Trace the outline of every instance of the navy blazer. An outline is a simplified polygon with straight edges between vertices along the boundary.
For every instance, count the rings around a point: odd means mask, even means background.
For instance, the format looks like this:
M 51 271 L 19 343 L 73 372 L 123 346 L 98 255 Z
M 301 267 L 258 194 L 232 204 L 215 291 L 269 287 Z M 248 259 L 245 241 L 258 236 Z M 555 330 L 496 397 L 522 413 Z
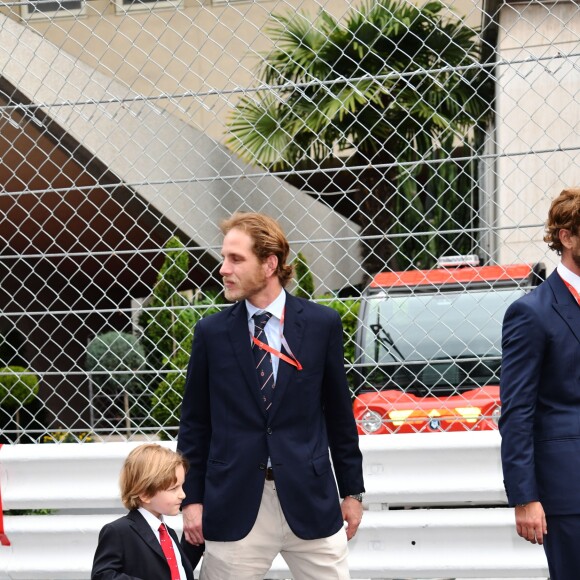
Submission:
M 280 360 L 273 402 L 268 414 L 264 411 L 252 351 L 245 300 L 196 323 L 191 357 L 188 370 L 177 446 L 191 464 L 184 483 L 185 503 L 203 503 L 203 532 L 206 540 L 233 541 L 246 537 L 256 519 L 263 491 L 267 461 L 270 456 L 275 476 L 277 493 L 288 524 L 296 535 L 306 540 L 330 536 L 343 526 L 339 497 L 364 491 L 362 464 L 350 393 L 345 379 L 343 349 L 343 330 L 339 314 L 330 308 L 286 294 L 284 335 L 290 348 L 303 367 L 301 371 Z
M 499 425 L 502 438 L 501 452 L 505 486 L 510 506 L 540 499 L 547 515 L 580 514 L 580 485 L 576 484 L 580 475 L 580 306 L 555 270 L 544 283 L 510 305 L 505 314 L 502 341 L 502 364 L 500 386 L 502 413 Z
M 91 580 L 171 580 L 170 569 L 159 542 L 150 526 L 142 515 L 136 510 L 132 510 L 126 515 L 104 526 L 99 535 L 99 540 L 94 559 L 91 575 Z M 169 532 L 179 549 L 187 580 L 193 580 L 193 569 L 180 545 L 174 530 L 167 526 Z

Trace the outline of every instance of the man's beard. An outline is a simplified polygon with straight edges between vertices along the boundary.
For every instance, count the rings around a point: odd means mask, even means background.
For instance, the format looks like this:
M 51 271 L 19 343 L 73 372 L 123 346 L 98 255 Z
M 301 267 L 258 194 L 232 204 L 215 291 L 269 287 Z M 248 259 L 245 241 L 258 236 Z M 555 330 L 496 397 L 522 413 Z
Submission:
M 257 276 L 248 281 L 243 287 L 238 285 L 229 290 L 224 285 L 224 294 L 227 300 L 234 302 L 252 298 L 255 295 L 261 291 L 267 286 L 265 274 L 260 276 Z

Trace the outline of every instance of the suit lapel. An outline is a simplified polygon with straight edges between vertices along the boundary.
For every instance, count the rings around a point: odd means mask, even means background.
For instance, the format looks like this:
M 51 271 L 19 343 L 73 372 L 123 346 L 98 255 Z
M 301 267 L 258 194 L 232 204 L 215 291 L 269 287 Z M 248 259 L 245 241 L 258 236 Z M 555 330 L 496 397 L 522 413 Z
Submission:
M 166 563 L 166 558 L 161 547 L 160 543 L 154 533 L 150 526 L 140 513 L 137 510 L 129 512 L 127 516 L 131 523 L 132 528 L 151 549 Z M 167 528 L 177 547 L 181 557 L 181 562 L 188 578 L 193 578 L 193 573 L 187 557 L 182 548 L 175 532 L 172 528 Z
M 160 544 L 153 531 L 147 522 L 137 510 L 129 512 L 127 516 L 132 523 L 132 527 L 135 531 L 149 547 L 165 561 L 165 557 Z
M 305 327 L 305 322 L 301 316 L 303 307 L 300 301 L 286 292 L 285 318 L 283 332 L 285 338 L 293 354 L 300 360 L 299 356 Z M 271 419 L 280 407 L 291 378 L 298 371 L 294 366 L 280 359 L 279 363 L 276 384 L 275 393 L 269 415 Z
M 576 338 L 580 343 L 580 306 L 556 271 L 554 271 L 548 279 L 548 281 L 556 299 L 553 307 L 570 329 Z
M 178 549 L 181 558 L 181 562 L 185 571 L 187 578 L 193 578 L 193 569 L 192 569 L 188 558 L 183 549 L 175 531 L 171 528 L 167 527 L 168 531 Z
M 251 392 L 261 412 L 265 413 L 261 397 L 256 370 L 252 353 L 251 346 L 248 323 L 248 315 L 244 300 L 232 306 L 228 321 L 231 344 L 242 373 Z

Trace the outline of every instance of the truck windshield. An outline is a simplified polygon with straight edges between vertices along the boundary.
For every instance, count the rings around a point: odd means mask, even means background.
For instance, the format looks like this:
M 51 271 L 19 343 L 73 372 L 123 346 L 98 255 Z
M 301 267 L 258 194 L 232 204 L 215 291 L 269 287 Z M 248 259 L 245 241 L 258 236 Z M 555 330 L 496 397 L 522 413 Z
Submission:
M 501 356 L 501 327 L 504 314 L 509 304 L 524 294 L 524 290 L 520 288 L 502 289 L 462 292 L 419 293 L 410 295 L 382 294 L 369 298 L 362 348 L 363 352 L 361 361 L 366 368 L 366 385 L 375 388 L 397 388 L 418 394 L 450 394 L 489 384 L 499 384 L 499 372 Z

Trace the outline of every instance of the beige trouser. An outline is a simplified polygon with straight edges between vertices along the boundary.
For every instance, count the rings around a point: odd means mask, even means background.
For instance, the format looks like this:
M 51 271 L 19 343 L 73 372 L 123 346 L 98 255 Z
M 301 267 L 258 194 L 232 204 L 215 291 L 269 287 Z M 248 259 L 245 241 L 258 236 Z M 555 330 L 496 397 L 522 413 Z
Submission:
M 304 540 L 297 537 L 291 530 L 282 512 L 273 481 L 266 481 L 257 519 L 250 533 L 244 538 L 238 541 L 228 542 L 207 541 L 199 580 L 262 580 L 268 572 L 275 557 L 279 552 L 288 565 L 295 580 L 349 580 L 350 576 L 347 561 L 348 549 L 345 529 L 341 529 L 331 537 L 312 540 Z

